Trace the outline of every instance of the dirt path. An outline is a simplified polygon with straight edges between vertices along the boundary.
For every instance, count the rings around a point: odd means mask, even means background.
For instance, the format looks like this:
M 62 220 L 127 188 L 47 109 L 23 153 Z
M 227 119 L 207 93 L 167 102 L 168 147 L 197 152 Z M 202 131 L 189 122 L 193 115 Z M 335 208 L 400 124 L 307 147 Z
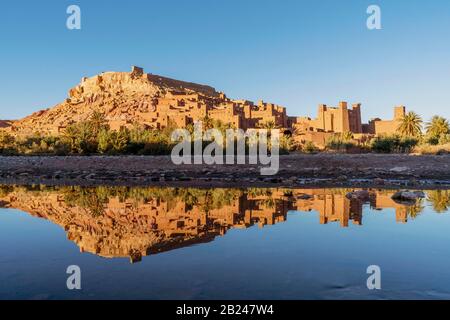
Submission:
M 5 184 L 89 185 L 162 185 L 207 187 L 273 186 L 299 187 L 308 186 L 351 186 L 418 187 L 445 188 L 450 187 L 450 155 L 434 156 L 387 155 L 374 154 L 352 155 L 326 154 L 308 155 L 296 154 L 280 157 L 280 169 L 276 176 L 261 176 L 259 165 L 174 165 L 169 156 L 131 156 L 109 157 L 100 156 L 82 157 L 0 157 L 0 183 Z

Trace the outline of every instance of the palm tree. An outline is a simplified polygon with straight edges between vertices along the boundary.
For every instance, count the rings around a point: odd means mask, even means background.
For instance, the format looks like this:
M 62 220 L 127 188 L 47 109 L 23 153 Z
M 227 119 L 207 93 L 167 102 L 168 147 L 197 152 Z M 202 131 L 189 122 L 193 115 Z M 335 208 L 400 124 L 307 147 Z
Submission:
M 89 121 L 92 125 L 92 128 L 94 136 L 97 136 L 100 131 L 105 128 L 107 128 L 107 121 L 104 113 L 102 113 L 98 111 L 94 111 L 89 120 Z
M 258 127 L 262 129 L 271 130 L 279 128 L 273 120 L 269 120 L 263 123 L 258 124 Z
M 69 125 L 64 132 L 63 137 L 68 142 L 70 146 L 71 152 L 76 152 L 77 146 L 77 140 L 79 136 L 79 131 L 76 125 L 72 124 L 73 125 Z
M 405 136 L 414 137 L 420 137 L 422 133 L 422 125 L 423 121 L 421 117 L 416 113 L 412 111 L 410 111 L 402 118 L 399 126 L 398 129 L 400 133 L 401 134 Z
M 115 153 L 121 153 L 125 151 L 127 147 L 129 140 L 129 133 L 127 129 L 123 128 L 118 131 L 115 131 L 111 132 L 110 137 L 109 136 L 111 147 Z
M 431 120 L 426 125 L 426 131 L 428 136 L 434 138 L 439 138 L 444 135 L 446 135 L 450 133 L 450 125 L 448 121 L 444 118 L 436 115 L 437 116 L 433 116 Z

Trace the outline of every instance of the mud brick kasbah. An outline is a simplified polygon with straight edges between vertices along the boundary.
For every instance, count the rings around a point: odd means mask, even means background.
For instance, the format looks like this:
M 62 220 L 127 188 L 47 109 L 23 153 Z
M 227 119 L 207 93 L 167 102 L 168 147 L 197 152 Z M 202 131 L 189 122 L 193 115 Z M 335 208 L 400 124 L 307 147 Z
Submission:
M 350 108 L 346 102 L 340 102 L 337 108 L 319 104 L 317 118 L 288 116 L 285 107 L 261 101 L 256 103 L 246 100 L 235 100 L 209 86 L 176 80 L 144 72 L 142 68 L 133 66 L 131 72 L 105 72 L 90 78 L 83 78 L 80 84 L 70 90 L 68 98 L 63 102 L 51 108 L 36 112 L 29 116 L 17 121 L 0 121 L 0 130 L 6 130 L 16 136 L 25 136 L 39 133 L 43 135 L 60 135 L 70 124 L 89 119 L 94 111 L 104 113 L 111 129 L 117 130 L 123 127 L 130 127 L 137 123 L 149 128 L 162 129 L 170 125 L 182 128 L 206 117 L 243 129 L 257 128 L 269 123 L 281 129 L 283 134 L 292 135 L 296 141 L 301 143 L 309 141 L 322 146 L 333 134 L 351 132 L 356 140 L 362 140 L 375 135 L 395 133 L 401 119 L 405 113 L 405 106 L 394 107 L 394 118 L 390 120 L 373 119 L 367 124 L 361 122 L 361 103 L 353 104 Z

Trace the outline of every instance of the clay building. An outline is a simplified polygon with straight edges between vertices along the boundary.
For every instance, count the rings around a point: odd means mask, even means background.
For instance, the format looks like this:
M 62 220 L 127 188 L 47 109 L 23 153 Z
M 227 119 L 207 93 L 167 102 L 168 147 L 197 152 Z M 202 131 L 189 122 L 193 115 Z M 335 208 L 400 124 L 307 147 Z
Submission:
M 372 119 L 368 124 L 363 124 L 361 118 L 361 103 L 353 104 L 351 110 L 348 106 L 347 102 L 344 101 L 339 103 L 339 107 L 330 107 L 323 104 L 318 106 L 318 116 L 314 119 L 307 117 L 289 117 L 289 123 L 295 133 L 297 140 L 301 142 L 310 141 L 320 146 L 325 145 L 328 139 L 337 134 L 351 133 L 356 141 L 362 141 L 369 137 L 379 135 L 388 135 L 397 133 L 401 120 L 405 116 L 406 111 L 404 106 L 399 106 L 394 108 L 394 118 L 391 120 Z
M 394 116 L 393 120 L 382 120 L 378 118 L 373 119 L 368 122 L 370 123 L 363 125 L 363 132 L 365 133 L 379 135 L 387 135 L 396 133 L 401 122 L 406 113 L 406 109 L 405 106 L 398 106 L 394 108 Z

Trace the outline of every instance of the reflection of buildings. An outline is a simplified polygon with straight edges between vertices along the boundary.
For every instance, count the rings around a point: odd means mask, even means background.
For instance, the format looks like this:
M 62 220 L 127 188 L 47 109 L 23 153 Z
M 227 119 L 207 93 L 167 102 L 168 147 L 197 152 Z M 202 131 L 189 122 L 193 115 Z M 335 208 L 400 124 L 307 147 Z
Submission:
M 343 227 L 348 227 L 350 219 L 356 225 L 362 225 L 362 210 L 363 204 L 360 200 L 346 198 L 347 190 L 325 189 L 297 190 L 275 189 L 250 189 L 245 191 L 234 189 L 216 189 L 210 190 L 186 189 L 127 189 L 128 194 L 121 194 L 117 190 L 101 189 L 77 189 L 69 188 L 33 190 L 18 186 L 0 194 L 0 202 L 2 206 L 20 209 L 34 216 L 47 219 L 61 226 L 66 230 L 68 239 L 76 243 L 82 252 L 90 252 L 103 257 L 129 257 L 133 261 L 139 261 L 142 256 L 175 249 L 197 243 L 210 242 L 217 236 L 224 235 L 230 228 L 246 228 L 257 224 L 261 227 L 285 221 L 289 210 L 318 212 L 320 224 L 338 222 Z M 371 206 L 378 209 L 395 208 L 397 221 L 407 222 L 407 207 L 396 203 L 391 198 L 393 191 L 376 192 L 372 191 L 370 199 Z M 147 196 L 139 198 L 131 191 L 151 191 Z
M 346 192 L 334 193 L 328 193 L 323 190 L 318 189 L 304 190 L 303 192 L 314 197 L 308 200 L 297 200 L 296 208 L 300 211 L 317 211 L 319 214 L 320 224 L 326 224 L 330 222 L 339 222 L 342 227 L 347 227 L 349 224 L 349 220 L 352 220 L 355 225 L 362 225 L 362 207 L 363 203 L 359 201 L 348 199 L 346 196 Z
M 406 223 L 408 219 L 408 206 L 407 206 L 397 203 L 391 199 L 392 193 L 378 193 L 376 198 L 374 198 L 371 202 L 371 206 L 376 209 L 380 209 L 393 208 L 395 209 L 396 217 L 396 221 L 402 223 Z

